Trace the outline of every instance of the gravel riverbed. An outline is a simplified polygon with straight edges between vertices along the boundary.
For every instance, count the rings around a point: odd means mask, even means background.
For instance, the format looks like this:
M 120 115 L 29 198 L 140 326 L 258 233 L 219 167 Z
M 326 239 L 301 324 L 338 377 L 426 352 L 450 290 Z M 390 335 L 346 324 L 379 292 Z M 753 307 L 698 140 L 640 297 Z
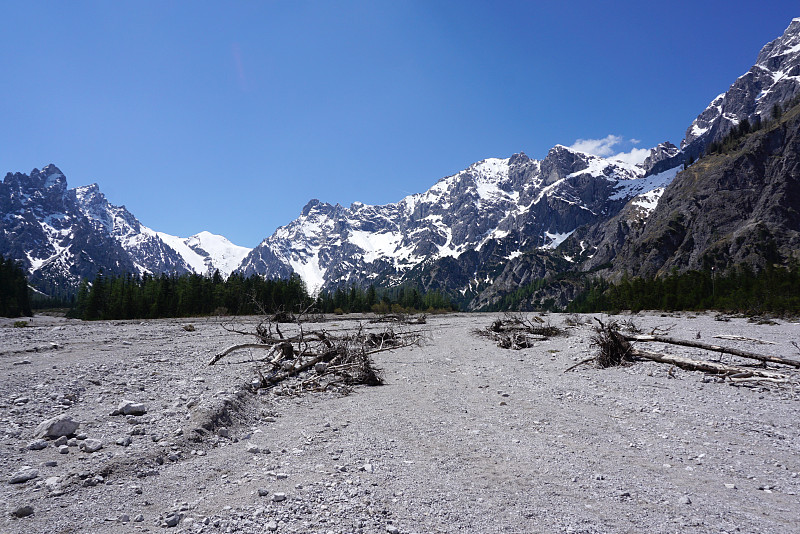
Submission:
M 86 322 L 37 315 L 26 328 L 13 328 L 11 319 L 0 323 L 0 533 L 230 532 L 363 533 L 494 532 L 650 533 L 800 532 L 800 373 L 792 368 L 769 366 L 791 377 L 787 384 L 738 384 L 648 361 L 605 370 L 584 364 L 565 374 L 566 369 L 594 354 L 591 324 L 571 325 L 566 315 L 550 314 L 543 319 L 567 332 L 523 350 L 506 350 L 473 332 L 492 323 L 495 314 L 429 315 L 422 345 L 375 354 L 374 359 L 386 378 L 383 387 L 358 386 L 349 396 L 331 392 L 294 396 L 251 390 L 259 350 L 235 352 L 211 367 L 208 360 L 227 346 L 250 340 L 222 329 L 222 319 Z M 720 322 L 713 314 L 641 314 L 616 317 L 649 331 L 658 326 L 676 338 L 695 339 L 799 359 L 800 323 L 783 320 L 761 325 L 740 317 Z M 36 438 L 38 425 L 61 414 L 80 424 L 66 439 Z M 649 349 L 749 366 L 753 362 L 690 348 L 650 344 Z M 367 320 L 345 316 L 309 326 L 329 330 L 355 329 Z M 237 320 L 241 329 L 254 330 L 258 317 Z M 753 340 L 720 340 L 716 335 L 740 335 Z M 130 414 L 118 414 L 126 400 Z

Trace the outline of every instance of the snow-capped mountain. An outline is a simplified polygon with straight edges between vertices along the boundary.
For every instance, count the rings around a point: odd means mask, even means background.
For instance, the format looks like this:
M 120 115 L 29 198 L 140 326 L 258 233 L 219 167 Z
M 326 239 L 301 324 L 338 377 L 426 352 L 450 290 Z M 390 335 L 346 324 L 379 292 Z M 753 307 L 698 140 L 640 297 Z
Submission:
M 157 236 L 166 244 L 180 255 L 193 272 L 200 274 L 212 275 L 217 269 L 225 279 L 240 265 L 242 261 L 252 249 L 236 245 L 223 236 L 204 231 L 187 238 L 182 238 L 156 231 Z
M 578 226 L 612 216 L 632 197 L 664 184 L 645 177 L 645 168 L 582 153 L 558 144 L 543 160 L 534 160 L 521 153 L 505 159 L 492 158 L 481 161 L 458 173 L 440 180 L 426 192 L 408 196 L 396 203 L 380 206 L 355 203 L 346 208 L 313 200 L 304 207 L 299 218 L 280 228 L 251 252 L 244 260 L 239 270 L 245 275 L 258 274 L 269 277 L 283 277 L 294 271 L 303 278 L 311 291 L 344 284 L 397 283 L 418 275 L 441 259 L 456 259 L 463 265 L 475 263 L 482 266 L 503 262 L 531 249 L 554 248 Z M 482 276 L 482 267 L 477 269 L 455 289 L 464 293 L 491 281 Z
M 657 173 L 676 166 L 686 160 L 694 159 L 703 154 L 710 143 L 721 140 L 745 118 L 752 124 L 773 119 L 773 110 L 776 104 L 784 104 L 800 93 L 800 18 L 794 18 L 781 37 L 765 45 L 757 56 L 756 63 L 730 86 L 727 91 L 717 96 L 687 128 L 680 152 L 653 165 L 650 172 Z
M 180 238 L 157 232 L 143 225 L 125 207 L 110 204 L 96 184 L 68 190 L 65 175 L 55 165 L 48 165 L 40 171 L 36 168 L 28 175 L 21 173 L 8 173 L 0 186 L 0 255 L 21 261 L 28 271 L 31 282 L 40 289 L 73 286 L 83 278 L 92 279 L 100 268 L 109 273 L 188 273 L 211 274 L 217 269 L 226 277 L 250 250 L 233 244 L 223 237 L 204 232 L 188 238 Z

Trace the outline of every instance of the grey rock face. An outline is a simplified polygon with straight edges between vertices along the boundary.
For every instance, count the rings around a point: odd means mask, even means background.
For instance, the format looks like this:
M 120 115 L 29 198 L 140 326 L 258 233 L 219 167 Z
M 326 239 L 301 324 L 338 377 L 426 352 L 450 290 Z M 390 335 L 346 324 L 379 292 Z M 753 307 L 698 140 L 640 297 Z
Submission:
M 646 172 L 650 172 L 658 163 L 675 157 L 680 152 L 679 148 L 670 142 L 666 141 L 651 149 L 650 153 L 641 165 Z
M 685 138 L 681 146 L 689 155 L 696 156 L 708 143 L 722 139 L 732 128 L 745 118 L 752 122 L 759 118 L 763 120 L 771 119 L 773 105 L 785 103 L 800 92 L 800 47 L 800 19 L 794 19 L 782 36 L 764 46 L 758 55 L 755 65 L 746 73 L 736 80 L 726 92 L 718 96 L 695 120 L 687 130 Z
M 630 275 L 649 276 L 664 274 L 673 270 L 723 268 L 742 263 L 758 268 L 767 264 L 782 263 L 798 257 L 800 246 L 800 216 L 797 211 L 800 201 L 800 108 L 796 107 L 785 114 L 781 123 L 743 138 L 739 149 L 729 154 L 705 157 L 678 175 L 666 189 L 654 210 L 645 221 L 637 221 L 630 211 L 624 211 L 616 218 L 586 231 L 582 237 L 597 244 L 592 251 L 593 256 L 582 264 L 582 268 L 588 269 L 612 262 L 617 273 L 627 271 Z
M 76 421 L 69 414 L 63 414 L 44 421 L 37 426 L 35 433 L 35 438 L 47 438 L 54 439 L 63 436 L 69 436 L 75 433 L 81 424 Z

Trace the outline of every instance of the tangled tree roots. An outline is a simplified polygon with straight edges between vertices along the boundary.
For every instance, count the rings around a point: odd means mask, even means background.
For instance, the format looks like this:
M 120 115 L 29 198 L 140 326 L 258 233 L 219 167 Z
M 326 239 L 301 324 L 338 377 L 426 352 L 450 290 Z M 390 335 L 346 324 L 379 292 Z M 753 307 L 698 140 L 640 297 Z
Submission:
M 535 342 L 542 341 L 555 336 L 565 334 L 563 330 L 552 325 L 539 316 L 528 317 L 521 314 L 506 314 L 505 318 L 495 320 L 488 328 L 476 330 L 474 333 L 480 336 L 487 337 L 495 341 L 499 347 L 516 350 L 533 347 Z
M 324 330 L 304 331 L 302 319 L 297 320 L 297 332 L 291 336 L 285 336 L 278 324 L 273 322 L 271 317 L 262 320 L 253 333 L 226 327 L 228 331 L 256 336 L 257 342 L 234 345 L 216 355 L 208 364 L 213 365 L 229 354 L 244 349 L 266 350 L 267 356 L 261 359 L 251 361 L 257 364 L 255 369 L 258 379 L 254 385 L 259 388 L 273 388 L 278 385 L 282 386 L 280 391 L 286 394 L 297 394 L 307 391 L 335 390 L 341 393 L 349 393 L 355 385 L 379 385 L 383 383 L 381 371 L 373 363 L 371 356 L 376 353 L 419 344 L 422 339 L 421 331 L 397 332 L 391 328 L 378 332 L 366 332 L 362 325 L 354 333 L 329 333 Z
M 620 332 L 620 325 L 615 321 L 605 324 L 598 319 L 596 319 L 599 324 L 595 329 L 595 335 L 590 338 L 593 345 L 597 346 L 599 350 L 595 358 L 596 363 L 599 367 L 604 368 L 630 364 L 634 359 L 631 345 Z

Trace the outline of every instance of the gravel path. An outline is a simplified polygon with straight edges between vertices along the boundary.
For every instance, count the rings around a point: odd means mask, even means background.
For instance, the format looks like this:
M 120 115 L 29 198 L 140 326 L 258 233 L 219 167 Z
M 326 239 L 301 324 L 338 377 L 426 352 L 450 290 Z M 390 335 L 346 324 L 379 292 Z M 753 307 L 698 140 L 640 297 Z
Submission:
M 495 315 L 467 314 L 429 317 L 425 345 L 374 355 L 388 382 L 382 387 L 360 387 L 347 397 L 328 392 L 295 397 L 247 390 L 255 367 L 246 351 L 230 355 L 212 368 L 205 364 L 219 350 L 245 339 L 224 331 L 217 320 L 194 321 L 195 332 L 183 328 L 189 321 L 83 322 L 36 316 L 28 328 L 11 328 L 11 320 L 0 324 L 0 493 L 0 531 L 27 533 L 110 532 L 551 532 L 800 532 L 800 439 L 798 373 L 789 369 L 795 385 L 743 387 L 652 362 L 604 370 L 584 365 L 568 373 L 563 370 L 592 354 L 590 326 L 567 327 L 567 334 L 519 351 L 501 349 L 472 331 L 490 325 Z M 755 324 L 739 317 L 723 323 L 711 315 L 627 316 L 643 329 L 671 327 L 670 336 L 716 342 L 749 350 L 800 358 L 791 341 L 800 339 L 799 323 Z M 40 421 L 65 413 L 81 423 L 76 437 L 60 448 L 50 439 L 37 451 L 33 434 Z M 145 405 L 144 415 L 110 415 L 124 399 Z M 697 357 L 716 358 L 697 349 L 653 346 L 658 350 Z M 771 345 L 714 339 L 723 333 L 775 342 Z M 338 317 L 323 325 L 328 330 L 357 327 L 358 321 Z M 551 324 L 566 328 L 564 315 L 548 315 Z M 91 439 L 102 441 L 102 449 L 89 453 Z M 748 363 L 725 355 L 724 362 Z

